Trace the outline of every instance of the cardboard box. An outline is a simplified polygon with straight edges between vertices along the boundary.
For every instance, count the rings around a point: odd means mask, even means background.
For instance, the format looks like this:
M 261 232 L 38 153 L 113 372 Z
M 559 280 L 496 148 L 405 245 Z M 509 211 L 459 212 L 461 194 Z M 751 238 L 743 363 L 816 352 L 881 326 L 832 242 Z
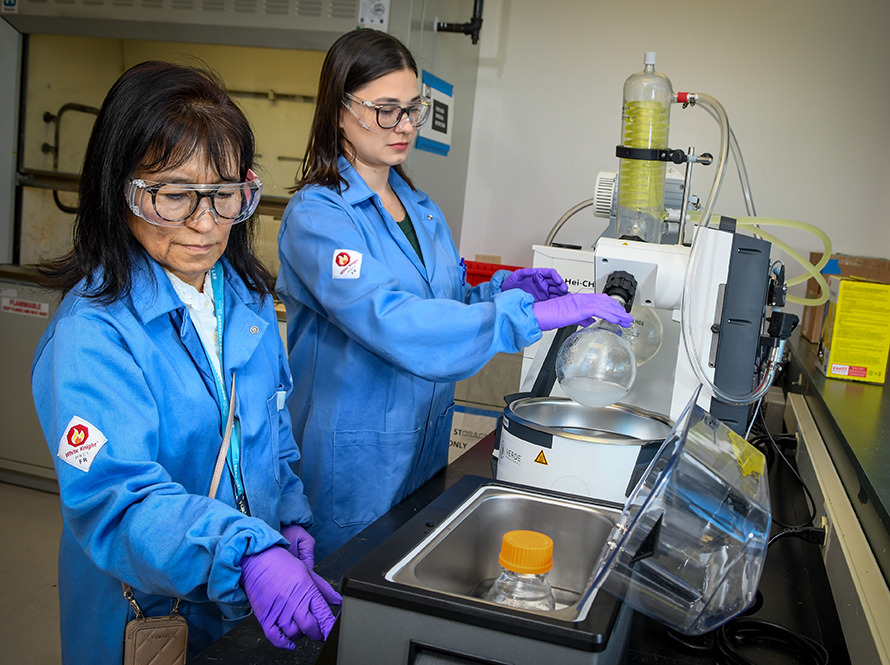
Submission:
M 490 433 L 494 431 L 497 425 L 497 420 L 502 412 L 459 405 L 455 405 L 450 442 L 448 463 L 450 464 Z
M 885 382 L 890 344 L 890 285 L 851 277 L 831 276 L 828 281 L 829 289 L 828 308 L 817 353 L 817 366 L 827 377 L 881 384 Z
M 883 283 L 890 283 L 890 260 L 884 259 L 837 254 L 833 254 L 831 258 L 837 261 L 840 276 L 856 277 Z M 801 323 L 801 333 L 805 338 L 814 343 L 819 343 L 824 322 L 826 309 L 824 304 L 817 306 L 808 306 L 804 308 Z M 806 298 L 816 298 L 821 294 L 818 284 L 814 278 L 810 278 L 807 283 Z M 823 252 L 810 252 L 810 261 L 814 265 L 822 258 Z

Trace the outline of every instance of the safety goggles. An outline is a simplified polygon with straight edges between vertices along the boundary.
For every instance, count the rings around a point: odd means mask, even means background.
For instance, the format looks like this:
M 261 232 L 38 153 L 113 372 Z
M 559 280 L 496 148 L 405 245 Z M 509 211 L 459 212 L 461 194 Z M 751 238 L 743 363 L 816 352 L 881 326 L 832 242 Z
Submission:
M 263 186 L 261 180 L 255 177 L 242 183 L 205 184 L 165 183 L 133 178 L 128 179 L 125 191 L 128 206 L 135 215 L 154 225 L 169 227 L 182 227 L 198 208 L 202 199 L 207 198 L 216 223 L 220 225 L 230 225 L 245 221 L 253 215 L 259 203 Z
M 362 100 L 346 92 L 342 103 L 352 113 L 364 128 L 374 131 L 365 121 L 373 110 L 376 116 L 376 124 L 383 129 L 392 129 L 399 125 L 403 117 L 407 117 L 414 128 L 419 128 L 428 120 L 432 106 L 431 100 L 421 96 L 418 101 L 412 102 L 403 107 L 398 104 L 375 104 L 369 101 Z M 349 102 L 354 102 L 360 106 L 360 114 L 355 112 Z

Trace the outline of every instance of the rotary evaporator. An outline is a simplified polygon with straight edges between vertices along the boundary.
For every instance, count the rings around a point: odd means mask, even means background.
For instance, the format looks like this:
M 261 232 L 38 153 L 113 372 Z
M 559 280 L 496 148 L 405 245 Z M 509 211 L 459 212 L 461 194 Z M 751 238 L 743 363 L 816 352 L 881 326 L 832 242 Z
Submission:
M 598 323 L 580 330 L 564 329 L 546 333 L 540 342 L 524 351 L 520 392 L 506 397 L 507 405 L 499 430 L 493 465 L 498 479 L 621 502 L 628 498 L 661 441 L 649 432 L 651 424 L 676 422 L 694 392 L 701 407 L 737 434 L 745 435 L 751 409 L 766 395 L 781 365 L 786 341 L 797 324 L 797 316 L 784 311 L 787 301 L 817 306 L 829 292 L 820 272 L 831 253 L 830 239 L 819 229 L 803 222 L 756 217 L 744 162 L 724 107 L 705 93 L 674 92 L 670 79 L 655 71 L 656 53 L 645 53 L 643 70 L 630 76 L 624 84 L 618 171 L 597 174 L 594 197 L 573 207 L 551 228 L 544 245 L 534 245 L 534 266 L 555 268 L 574 292 L 606 292 L 632 312 L 635 321 L 628 330 Z M 669 148 L 671 107 L 704 110 L 720 127 L 720 145 L 713 154 Z M 589 206 L 610 224 L 589 248 L 559 246 L 554 237 L 570 217 Z M 788 226 L 814 233 L 826 247 L 821 261 L 813 266 L 764 227 Z M 748 215 L 734 218 L 713 214 L 730 160 L 736 162 Z M 694 165 L 715 173 L 705 203 L 692 193 L 692 173 Z M 820 299 L 803 299 L 788 295 L 788 288 L 813 276 L 823 289 Z M 803 274 L 787 279 L 783 262 L 770 257 L 774 245 L 803 266 Z M 534 463 L 543 451 L 547 464 Z

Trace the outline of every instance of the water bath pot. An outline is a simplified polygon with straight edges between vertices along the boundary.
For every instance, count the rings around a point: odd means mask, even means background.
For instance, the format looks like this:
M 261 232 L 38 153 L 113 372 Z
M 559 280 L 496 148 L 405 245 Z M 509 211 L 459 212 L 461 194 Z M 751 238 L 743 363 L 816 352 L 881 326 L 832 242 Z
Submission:
M 587 407 L 563 397 L 527 397 L 511 402 L 505 410 L 497 440 L 497 479 L 550 490 L 624 504 L 660 447 L 671 432 L 673 422 L 665 416 L 631 406 L 618 404 L 600 408 Z

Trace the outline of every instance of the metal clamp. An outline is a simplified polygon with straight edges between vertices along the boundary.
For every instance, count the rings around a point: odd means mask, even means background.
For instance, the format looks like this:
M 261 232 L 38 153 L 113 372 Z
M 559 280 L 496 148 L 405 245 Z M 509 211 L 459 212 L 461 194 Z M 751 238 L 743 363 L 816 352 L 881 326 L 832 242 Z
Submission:
M 144 620 L 145 618 L 144 614 L 137 602 L 131 587 L 125 583 L 121 582 L 124 596 L 133 610 L 137 620 Z M 175 616 L 178 612 L 181 601 L 181 598 L 175 598 L 170 614 Z

